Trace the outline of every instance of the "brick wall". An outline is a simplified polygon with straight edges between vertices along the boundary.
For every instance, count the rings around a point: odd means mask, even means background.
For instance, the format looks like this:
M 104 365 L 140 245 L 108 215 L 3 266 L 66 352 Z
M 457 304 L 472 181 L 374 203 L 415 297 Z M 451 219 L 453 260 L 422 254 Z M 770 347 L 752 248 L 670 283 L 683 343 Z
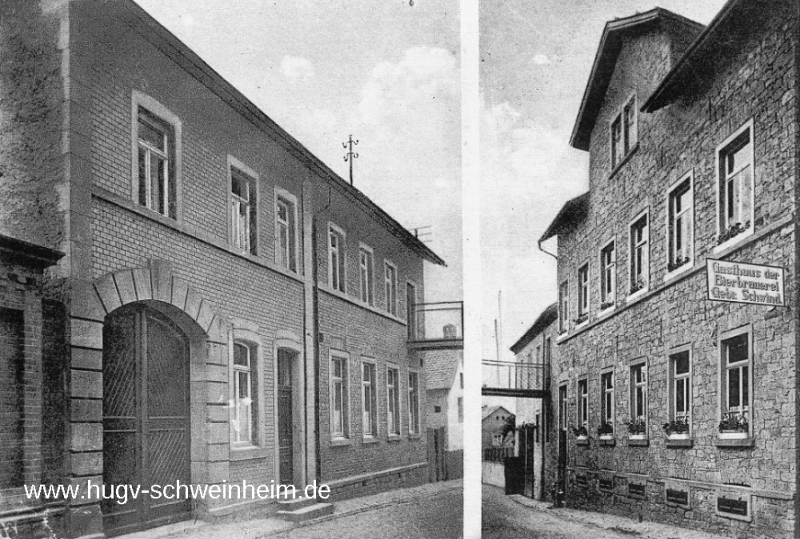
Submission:
M 559 341 L 559 368 L 554 371 L 554 384 L 568 382 L 570 424 L 576 425 L 576 384 L 579 377 L 588 377 L 590 438 L 600 421 L 600 370 L 612 367 L 615 373 L 616 447 L 601 447 L 594 438 L 588 446 L 576 446 L 574 434 L 568 433 L 570 478 L 567 493 L 571 504 L 622 514 L 640 514 L 646 517 L 738 536 L 760 533 L 788 538 L 794 526 L 793 504 L 785 494 L 795 492 L 795 378 L 779 374 L 794 371 L 796 323 L 794 315 L 795 269 L 794 227 L 788 219 L 795 212 L 796 126 L 795 20 L 787 4 L 785 13 L 777 10 L 751 26 L 728 58 L 718 58 L 694 93 L 652 114 L 638 113 L 639 148 L 612 176 L 610 163 L 609 124 L 634 89 L 641 105 L 665 69 L 668 47 L 650 34 L 625 42 L 591 138 L 589 215 L 572 232 L 559 238 L 559 283 L 569 278 L 571 313 L 576 313 L 578 267 L 589 261 L 589 324 L 577 331 L 570 320 L 570 333 Z M 753 121 L 755 168 L 755 235 L 724 252 L 715 252 L 717 229 L 716 147 L 751 117 Z M 753 332 L 753 448 L 721 447 L 716 443 L 719 423 L 720 334 L 749 325 Z M 705 262 L 706 257 L 783 267 L 786 271 L 786 298 L 791 310 L 707 301 Z M 688 172 L 694 173 L 694 268 L 666 282 L 666 207 L 667 189 Z M 668 350 L 687 343 L 692 347 L 692 447 L 668 447 L 660 425 L 668 420 Z M 621 299 L 629 294 L 629 222 L 643 209 L 649 209 L 649 292 L 628 303 Z M 648 445 L 644 447 L 628 446 L 624 421 L 630 418 L 630 364 L 646 359 L 649 378 Z M 611 238 L 616 238 L 616 310 L 599 319 L 599 249 Z M 716 498 L 730 488 L 736 496 L 752 496 L 752 523 L 716 515 Z M 664 495 L 672 482 L 690 491 L 690 509 L 666 505 Z M 646 502 L 628 494 L 628 483 L 644 484 Z M 598 491 L 600 478 L 614 480 L 613 494 Z

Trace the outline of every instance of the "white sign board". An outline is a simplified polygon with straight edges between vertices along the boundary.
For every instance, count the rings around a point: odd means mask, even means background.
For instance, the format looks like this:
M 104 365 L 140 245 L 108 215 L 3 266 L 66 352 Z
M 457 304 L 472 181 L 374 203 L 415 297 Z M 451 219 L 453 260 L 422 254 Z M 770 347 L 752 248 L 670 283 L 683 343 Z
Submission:
M 718 301 L 785 306 L 784 286 L 784 269 L 780 267 L 707 259 L 708 299 Z

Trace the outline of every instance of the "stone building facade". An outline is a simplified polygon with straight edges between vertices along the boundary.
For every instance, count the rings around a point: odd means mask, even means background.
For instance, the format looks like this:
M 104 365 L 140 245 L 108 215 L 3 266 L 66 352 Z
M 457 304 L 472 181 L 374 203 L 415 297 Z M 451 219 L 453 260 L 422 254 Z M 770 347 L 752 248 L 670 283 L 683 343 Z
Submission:
M 707 29 L 661 8 L 607 23 L 571 139 L 572 146 L 590 153 L 589 192 L 568 202 L 541 238 L 558 237 L 559 332 L 558 359 L 553 371 L 552 396 L 565 446 L 559 449 L 567 470 L 564 487 L 568 504 L 613 513 L 638 516 L 737 537 L 797 537 L 797 262 L 796 205 L 798 170 L 798 18 L 796 5 L 790 2 L 730 0 Z
M 132 1 L 68 0 L 57 2 L 4 1 L 1 11 L 0 110 L 1 199 L 9 201 L 0 216 L 0 232 L 66 254 L 44 278 L 45 297 L 55 304 L 43 347 L 56 371 L 44 399 L 57 413 L 47 416 L 61 448 L 45 456 L 47 483 L 74 487 L 79 494 L 55 501 L 57 523 L 68 537 L 108 536 L 188 518 L 213 518 L 274 511 L 274 499 L 234 495 L 188 501 L 149 498 L 121 504 L 89 490 L 89 485 L 257 485 L 330 483 L 333 498 L 348 496 L 365 484 L 381 490 L 426 479 L 424 369 L 407 348 L 409 317 L 424 294 L 423 261 L 443 264 L 441 259 L 359 191 L 347 184 Z M 392 372 L 398 435 L 388 435 L 388 372 Z M 2 511 L 13 510 L 3 490 Z M 330 367 L 335 361 L 339 369 L 335 382 Z
M 558 452 L 550 449 L 559 444 L 557 428 L 554 419 L 552 402 L 549 398 L 520 397 L 516 398 L 517 455 L 526 460 L 524 467 L 526 478 L 523 494 L 539 500 L 549 499 L 552 488 L 555 484 L 560 470 L 557 458 Z M 557 304 L 552 304 L 541 313 L 527 331 L 512 345 L 511 350 L 520 366 L 517 370 L 517 376 L 532 377 L 543 377 L 543 381 L 533 380 L 525 386 L 547 388 L 553 366 L 558 364 L 556 340 L 558 336 L 557 325 Z M 526 447 L 532 445 L 532 450 Z

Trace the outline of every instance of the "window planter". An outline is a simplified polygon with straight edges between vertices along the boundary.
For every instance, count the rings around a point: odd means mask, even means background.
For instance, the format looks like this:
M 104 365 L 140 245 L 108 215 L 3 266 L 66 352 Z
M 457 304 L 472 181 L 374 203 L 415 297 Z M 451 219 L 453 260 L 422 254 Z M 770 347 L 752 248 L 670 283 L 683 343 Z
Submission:
M 630 434 L 629 437 L 630 440 L 642 440 L 646 439 L 646 435 L 644 434 Z
M 732 430 L 722 430 L 719 434 L 719 439 L 742 439 L 746 438 L 748 433 L 746 431 Z

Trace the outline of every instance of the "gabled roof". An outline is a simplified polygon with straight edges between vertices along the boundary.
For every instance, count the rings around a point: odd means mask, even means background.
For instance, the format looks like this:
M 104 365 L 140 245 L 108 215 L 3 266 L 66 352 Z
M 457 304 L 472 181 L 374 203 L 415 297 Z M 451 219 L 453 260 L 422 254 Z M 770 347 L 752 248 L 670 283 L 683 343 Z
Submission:
M 185 44 L 150 15 L 133 0 L 106 3 L 127 14 L 126 22 L 138 26 L 141 35 L 235 110 L 259 129 L 271 136 L 288 152 L 302 162 L 312 171 L 358 205 L 368 214 L 420 257 L 435 264 L 446 266 L 445 262 L 426 245 L 359 190 L 343 179 L 304 146 L 270 118 Z
M 514 415 L 502 406 L 498 405 L 489 408 L 489 409 L 483 411 L 482 417 L 482 421 L 485 420 L 496 412 L 503 411 L 507 415 Z
M 434 350 L 425 353 L 426 389 L 428 390 L 445 389 L 450 390 L 453 386 L 458 366 L 463 357 L 463 350 Z
M 588 213 L 589 191 L 566 202 L 553 221 L 545 231 L 539 241 L 542 242 L 550 238 L 564 233 L 572 229 L 578 223 L 584 219 Z
M 703 30 L 704 26 L 672 12 L 661 8 L 655 8 L 647 12 L 607 22 L 604 29 L 587 84 L 570 141 L 571 146 L 584 151 L 589 149 L 590 136 L 610 82 L 625 37 L 666 21 L 676 22 L 683 32 L 688 32 L 693 38 Z
M 511 346 L 512 352 L 516 354 L 521 350 L 557 319 L 557 303 L 553 303 L 546 308 L 537 318 L 533 324 L 518 341 Z
M 683 92 L 691 91 L 697 81 L 703 81 L 705 77 L 713 76 L 707 66 L 721 57 L 726 57 L 728 52 L 740 42 L 735 36 L 752 27 L 752 21 L 758 20 L 768 8 L 769 3 L 777 3 L 781 0 L 753 1 L 729 0 L 718 13 L 709 25 L 689 47 L 680 59 L 672 68 L 642 107 L 644 112 L 653 112 L 671 103 Z

